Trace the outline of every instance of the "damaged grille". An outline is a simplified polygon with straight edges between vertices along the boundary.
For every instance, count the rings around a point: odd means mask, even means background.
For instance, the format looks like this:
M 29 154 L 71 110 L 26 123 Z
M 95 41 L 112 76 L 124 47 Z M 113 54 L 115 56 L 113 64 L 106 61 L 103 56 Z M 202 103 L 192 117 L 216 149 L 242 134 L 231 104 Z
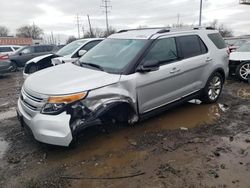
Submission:
M 33 94 L 28 93 L 28 92 L 23 89 L 22 89 L 20 97 L 20 99 L 23 105 L 30 110 L 35 111 L 40 111 L 42 107 L 45 103 L 45 98 L 41 98 L 40 96 L 36 96 Z

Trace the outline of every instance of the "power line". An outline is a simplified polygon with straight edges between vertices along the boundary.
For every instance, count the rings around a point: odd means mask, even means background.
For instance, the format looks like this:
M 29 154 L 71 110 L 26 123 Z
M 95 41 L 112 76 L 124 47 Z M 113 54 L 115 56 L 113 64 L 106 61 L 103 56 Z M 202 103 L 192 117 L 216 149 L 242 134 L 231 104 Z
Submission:
M 110 13 L 111 4 L 110 6 L 111 3 L 110 0 L 102 0 L 102 3 L 101 8 L 102 8 L 106 9 L 104 10 L 106 17 L 106 29 L 108 35 L 109 33 L 109 24 L 108 17 L 108 13 Z

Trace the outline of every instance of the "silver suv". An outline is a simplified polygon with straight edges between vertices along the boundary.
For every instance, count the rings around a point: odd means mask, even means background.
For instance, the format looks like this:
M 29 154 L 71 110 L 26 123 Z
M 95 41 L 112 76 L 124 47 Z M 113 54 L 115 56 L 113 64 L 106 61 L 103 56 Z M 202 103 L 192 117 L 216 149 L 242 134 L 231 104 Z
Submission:
M 55 145 L 68 146 L 80 131 L 90 126 L 114 122 L 135 123 L 179 103 L 185 102 L 197 97 L 206 103 L 212 103 L 217 100 L 222 90 L 223 84 L 228 74 L 228 56 L 226 46 L 218 31 L 198 28 L 186 30 L 175 30 L 160 28 L 152 28 L 150 29 L 124 30 L 112 35 L 100 43 L 81 58 L 76 64 L 68 63 L 49 68 L 35 73 L 28 77 L 24 83 L 18 103 L 18 116 L 22 125 L 30 128 L 34 136 L 38 141 Z

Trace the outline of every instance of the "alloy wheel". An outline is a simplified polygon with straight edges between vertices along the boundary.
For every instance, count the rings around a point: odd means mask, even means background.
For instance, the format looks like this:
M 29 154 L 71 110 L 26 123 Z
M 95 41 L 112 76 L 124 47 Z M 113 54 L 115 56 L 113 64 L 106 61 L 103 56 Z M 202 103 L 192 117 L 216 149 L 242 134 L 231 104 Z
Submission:
M 209 99 L 213 101 L 215 100 L 219 97 L 222 87 L 222 81 L 220 77 L 216 76 L 215 75 L 211 81 L 210 80 L 208 92 L 208 97 L 211 98 Z
M 242 79 L 247 80 L 249 75 L 250 75 L 250 63 L 247 63 L 245 64 L 240 67 L 240 71 L 239 72 Z

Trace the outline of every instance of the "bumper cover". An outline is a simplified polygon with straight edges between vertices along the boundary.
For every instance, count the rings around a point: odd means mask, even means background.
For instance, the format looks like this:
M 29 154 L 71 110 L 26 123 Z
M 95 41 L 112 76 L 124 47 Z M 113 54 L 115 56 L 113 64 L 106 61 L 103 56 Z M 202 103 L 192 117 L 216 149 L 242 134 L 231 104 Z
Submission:
M 54 145 L 65 146 L 69 146 L 72 140 L 72 135 L 71 130 L 69 124 L 70 119 L 70 115 L 66 114 L 66 112 L 62 113 L 58 115 L 46 115 L 39 113 L 32 117 L 27 113 L 25 111 L 23 108 L 20 100 L 18 100 L 18 106 L 17 111 L 21 124 L 25 124 L 31 130 L 33 135 L 36 140 L 45 143 Z

